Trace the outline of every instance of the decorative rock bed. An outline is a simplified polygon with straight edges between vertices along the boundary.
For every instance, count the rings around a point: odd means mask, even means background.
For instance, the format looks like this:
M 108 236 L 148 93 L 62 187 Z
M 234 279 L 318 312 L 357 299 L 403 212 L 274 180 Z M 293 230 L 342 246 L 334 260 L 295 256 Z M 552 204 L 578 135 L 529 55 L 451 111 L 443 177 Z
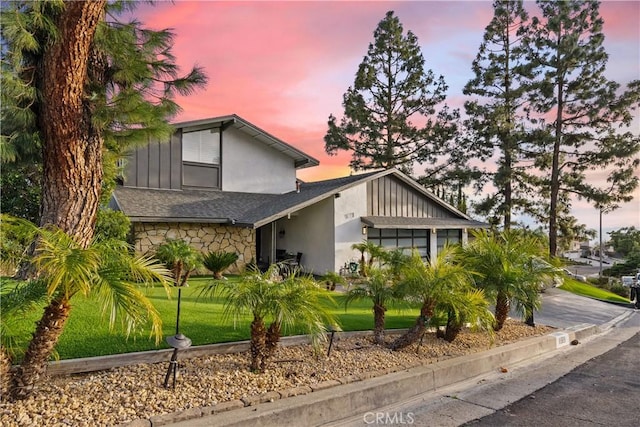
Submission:
M 90 373 L 48 378 L 26 401 L 0 403 L 0 426 L 46 426 L 63 425 L 86 426 L 127 424 L 138 419 L 146 419 L 180 411 L 195 411 L 228 410 L 342 384 L 476 352 L 535 336 L 545 335 L 553 331 L 551 327 L 539 326 L 533 328 L 509 319 L 504 328 L 495 335 L 493 341 L 485 334 L 464 330 L 452 344 L 435 337 L 435 333 L 427 333 L 420 346 L 414 345 L 397 352 L 372 344 L 368 336 L 344 338 L 337 334 L 330 356 L 326 357 L 326 347 L 321 354 L 315 354 L 309 345 L 280 347 L 265 374 L 255 374 L 248 371 L 249 353 L 221 354 L 180 361 L 180 365 L 176 388 L 165 389 L 162 384 L 167 370 L 168 363 L 141 364 Z

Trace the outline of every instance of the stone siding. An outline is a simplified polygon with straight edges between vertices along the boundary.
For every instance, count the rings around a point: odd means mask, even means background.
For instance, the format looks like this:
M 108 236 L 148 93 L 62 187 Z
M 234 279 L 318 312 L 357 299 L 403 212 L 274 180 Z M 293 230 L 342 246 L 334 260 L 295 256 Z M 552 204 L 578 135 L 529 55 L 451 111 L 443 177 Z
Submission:
M 226 271 L 233 273 L 237 273 L 243 270 L 248 263 L 255 259 L 256 255 L 255 230 L 249 228 L 245 228 L 219 224 L 187 223 L 134 223 L 133 227 L 136 253 L 151 253 L 160 245 L 168 239 L 180 239 L 184 240 L 196 249 L 204 253 L 217 251 L 234 252 L 239 255 L 238 261 Z M 206 274 L 206 270 L 198 272 Z

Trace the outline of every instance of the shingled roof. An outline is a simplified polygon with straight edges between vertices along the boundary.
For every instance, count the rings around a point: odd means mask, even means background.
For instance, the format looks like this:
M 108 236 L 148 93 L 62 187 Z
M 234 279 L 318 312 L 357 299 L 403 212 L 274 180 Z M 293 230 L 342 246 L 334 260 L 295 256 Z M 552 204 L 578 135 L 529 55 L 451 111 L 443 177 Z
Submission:
M 215 191 L 150 189 L 118 186 L 113 194 L 112 207 L 122 211 L 134 222 L 185 222 L 228 223 L 257 228 L 276 219 L 315 203 L 334 194 L 380 173 L 380 172 L 369 173 L 310 183 L 301 183 L 299 192 L 295 191 L 282 194 L 273 194 Z
M 381 228 L 390 228 L 403 225 L 415 227 L 428 225 L 432 228 L 483 226 L 487 224 L 472 220 L 463 213 L 446 204 L 400 172 L 394 169 L 389 169 L 316 182 L 301 183 L 300 190 L 281 194 L 273 194 L 215 191 L 150 189 L 118 186 L 114 193 L 111 206 L 122 211 L 134 222 L 181 222 L 204 223 L 224 223 L 257 228 L 309 206 L 356 185 L 391 174 L 395 175 L 459 217 L 445 220 L 417 218 L 362 217 L 364 223 Z

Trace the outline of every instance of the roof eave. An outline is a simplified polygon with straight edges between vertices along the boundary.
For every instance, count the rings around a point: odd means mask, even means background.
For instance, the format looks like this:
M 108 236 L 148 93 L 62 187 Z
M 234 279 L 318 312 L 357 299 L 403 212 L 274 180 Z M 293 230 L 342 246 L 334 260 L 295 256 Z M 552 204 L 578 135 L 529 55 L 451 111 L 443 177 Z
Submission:
M 242 130 L 242 126 L 249 129 L 256 135 L 250 135 L 262 143 L 271 146 L 276 145 L 276 150 L 294 159 L 296 169 L 310 167 L 319 165 L 319 161 L 280 139 L 235 114 L 228 115 L 191 121 L 181 122 L 172 125 L 176 128 L 180 128 L 195 127 L 218 123 L 229 124 L 235 126 L 239 130 L 248 133 L 250 133 Z M 270 142 L 266 142 L 263 139 Z
M 369 176 L 357 181 L 352 182 L 336 188 L 313 198 L 300 203 L 270 216 L 255 222 L 253 226 L 257 228 L 300 210 L 319 202 L 336 194 L 358 185 L 360 185 L 370 180 L 378 178 L 387 174 L 387 170 Z

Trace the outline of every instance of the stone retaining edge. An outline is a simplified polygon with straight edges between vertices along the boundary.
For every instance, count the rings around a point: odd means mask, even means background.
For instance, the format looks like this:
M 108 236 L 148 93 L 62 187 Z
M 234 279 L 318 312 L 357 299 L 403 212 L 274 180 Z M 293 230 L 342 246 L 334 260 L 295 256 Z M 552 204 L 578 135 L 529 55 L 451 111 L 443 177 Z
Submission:
M 161 349 L 148 351 L 127 353 L 103 356 L 63 360 L 50 362 L 47 371 L 48 375 L 56 376 L 105 370 L 143 363 L 152 363 L 169 362 L 173 349 Z M 196 346 L 179 351 L 179 359 L 182 360 L 216 354 L 225 354 L 249 351 L 249 340 L 229 343 L 222 343 Z M 311 343 L 306 335 L 282 337 L 278 345 L 291 346 Z M 338 332 L 336 336 L 344 338 L 355 336 L 367 336 L 372 335 L 372 331 L 351 331 L 347 332 Z M 407 329 L 385 331 L 390 335 L 402 333 Z

